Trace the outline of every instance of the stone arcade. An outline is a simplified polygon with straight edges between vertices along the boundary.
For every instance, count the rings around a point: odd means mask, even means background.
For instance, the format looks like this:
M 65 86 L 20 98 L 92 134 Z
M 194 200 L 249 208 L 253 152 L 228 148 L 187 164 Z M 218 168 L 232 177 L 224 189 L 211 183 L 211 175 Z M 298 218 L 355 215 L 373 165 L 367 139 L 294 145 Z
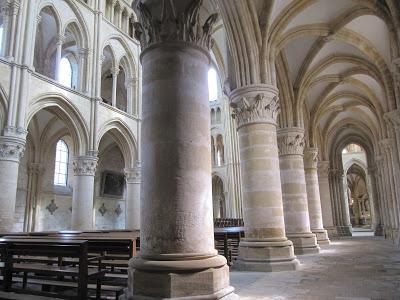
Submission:
M 122 299 L 260 299 L 278 297 L 285 299 L 322 299 L 326 296 L 388 298 L 400 295 L 396 281 L 400 279 L 389 265 L 399 271 L 395 247 L 400 245 L 400 4 L 395 0 L 13 0 L 0 0 L 0 238 L 19 235 L 28 240 L 33 232 L 63 238 L 63 234 L 81 234 L 91 240 L 96 238 L 119 239 L 122 233 L 131 235 L 128 240 L 140 243 L 140 248 L 123 268 L 125 281 Z M 308 294 L 300 295 L 293 278 L 312 276 L 327 282 L 326 277 L 307 273 L 322 261 L 338 256 L 353 263 L 346 245 L 367 247 L 364 267 L 382 263 L 392 288 L 379 290 L 381 276 L 364 288 L 351 289 L 345 284 L 357 279 L 343 271 L 344 288 L 320 294 L 305 282 Z M 221 248 L 215 232 L 238 233 L 237 243 L 232 238 Z M 383 263 L 374 249 L 391 254 Z M 341 262 L 331 270 L 333 275 L 346 268 Z M 279 290 L 279 283 L 289 281 L 287 290 Z M 365 295 L 374 287 L 377 294 Z

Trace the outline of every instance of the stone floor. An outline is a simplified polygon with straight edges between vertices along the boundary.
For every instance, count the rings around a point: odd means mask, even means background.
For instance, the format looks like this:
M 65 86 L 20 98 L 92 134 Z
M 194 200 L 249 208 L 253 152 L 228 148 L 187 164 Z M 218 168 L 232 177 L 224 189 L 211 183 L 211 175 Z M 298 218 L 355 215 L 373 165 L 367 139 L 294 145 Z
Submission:
M 242 300 L 259 299 L 278 299 L 331 300 L 329 299 L 342 300 L 393 299 L 400 300 L 400 248 L 395 247 L 392 242 L 379 237 L 368 236 L 368 232 L 359 232 L 357 236 L 333 240 L 330 246 L 323 247 L 320 254 L 315 256 L 298 256 L 301 263 L 300 270 L 293 272 L 267 273 L 241 272 L 231 271 L 231 285 L 235 287 L 237 293 Z

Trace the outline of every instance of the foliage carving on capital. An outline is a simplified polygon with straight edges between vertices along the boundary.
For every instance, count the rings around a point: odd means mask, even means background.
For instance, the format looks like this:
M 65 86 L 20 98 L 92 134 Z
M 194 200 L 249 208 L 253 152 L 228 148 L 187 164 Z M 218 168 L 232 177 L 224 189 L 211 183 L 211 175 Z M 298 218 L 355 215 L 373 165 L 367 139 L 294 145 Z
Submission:
M 143 3 L 139 1 L 136 8 L 138 15 L 139 22 L 134 22 L 135 33 L 135 37 L 140 43 L 143 50 L 156 43 L 174 41 L 182 41 L 195 44 L 209 50 L 212 46 L 212 30 L 213 26 L 217 20 L 219 14 L 212 14 L 202 26 L 200 23 L 199 13 L 203 0 L 193 0 L 182 13 L 177 13 L 177 8 L 174 1 L 162 0 L 162 8 L 159 16 L 155 16 L 149 8 Z
M 19 162 L 23 155 L 25 150 L 25 143 L 21 141 L 16 141 L 12 139 L 8 139 L 7 137 L 1 137 L 0 140 L 0 160 L 6 161 L 10 161 Z
M 141 181 L 141 164 L 138 160 L 136 163 L 136 166 L 133 168 L 127 168 L 124 170 L 125 174 L 125 178 L 127 183 L 140 183 Z
M 95 172 L 96 172 L 98 158 L 97 157 L 89 156 L 81 156 L 74 159 L 73 164 L 73 170 L 75 175 L 78 176 L 95 176 Z
M 303 155 L 304 151 L 305 143 L 304 133 L 302 133 L 298 131 L 288 131 L 284 130 L 282 131 L 278 131 L 278 137 L 277 137 L 279 153 L 280 156 L 287 155 Z
M 329 175 L 330 165 L 329 161 L 319 161 L 318 164 L 318 176 L 323 177 L 328 177 Z
M 233 110 L 232 116 L 237 122 L 238 128 L 248 124 L 255 123 L 262 123 L 266 122 L 276 124 L 277 117 L 280 111 L 279 100 L 278 96 L 268 97 L 261 93 L 251 98 L 242 97 L 241 100 L 235 103 L 231 102 L 231 106 Z
M 307 148 L 304 152 L 304 165 L 306 169 L 317 169 L 318 167 L 318 148 Z

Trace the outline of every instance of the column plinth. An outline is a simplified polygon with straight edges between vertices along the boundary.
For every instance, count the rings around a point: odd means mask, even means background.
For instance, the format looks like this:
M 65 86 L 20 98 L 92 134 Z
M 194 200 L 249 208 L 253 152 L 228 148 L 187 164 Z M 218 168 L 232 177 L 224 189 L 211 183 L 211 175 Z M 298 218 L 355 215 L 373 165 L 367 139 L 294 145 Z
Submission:
M 279 152 L 280 174 L 282 185 L 283 202 L 285 225 L 287 236 L 293 243 L 296 254 L 311 254 L 319 252 L 319 248 L 315 234 L 311 232 L 306 187 L 303 158 L 304 144 L 304 130 L 299 128 L 285 128 L 283 129 L 278 129 L 278 144 Z
M 14 136 L 1 136 L 0 139 L 0 232 L 9 232 L 13 231 L 14 217 L 15 210 L 18 175 L 19 162 L 24 153 L 26 140 L 24 139 L 26 132 L 23 138 Z
M 98 158 L 93 156 L 80 156 L 75 158 L 73 162 L 74 178 L 74 182 L 72 202 L 72 211 L 71 226 L 73 230 L 93 230 L 93 212 L 94 190 L 94 179 Z
M 321 204 L 319 187 L 318 174 L 318 148 L 307 148 L 304 153 L 304 165 L 308 204 L 311 231 L 316 234 L 318 245 L 329 245 L 330 241 L 328 235 L 327 230 L 325 230 L 323 226 L 323 222 Z
M 140 23 L 135 23 L 135 37 L 141 42 L 142 84 L 143 99 L 142 116 L 142 178 L 140 212 L 140 237 L 141 245 L 140 256 L 132 259 L 129 264 L 128 275 L 128 287 L 124 299 L 233 299 L 237 298 L 229 284 L 229 269 L 225 257 L 219 256 L 214 246 L 214 237 L 211 183 L 211 157 L 210 122 L 207 75 L 210 65 L 209 51 L 212 28 L 217 16 L 213 15 L 205 23 L 201 23 L 198 16 L 201 1 L 174 0 L 170 1 L 147 1 L 135 1 Z
M 240 241 L 239 248 L 239 256 L 235 265 L 239 270 L 254 271 L 280 271 L 295 270 L 299 263 L 294 254 L 293 243 L 286 238 L 283 212 L 281 183 L 279 173 L 279 163 L 276 132 L 276 120 L 279 110 L 278 90 L 274 86 L 268 85 L 253 85 L 234 90 L 229 97 L 233 108 L 233 117 L 237 120 L 238 129 L 242 180 L 243 202 L 243 215 L 245 230 L 245 238 Z

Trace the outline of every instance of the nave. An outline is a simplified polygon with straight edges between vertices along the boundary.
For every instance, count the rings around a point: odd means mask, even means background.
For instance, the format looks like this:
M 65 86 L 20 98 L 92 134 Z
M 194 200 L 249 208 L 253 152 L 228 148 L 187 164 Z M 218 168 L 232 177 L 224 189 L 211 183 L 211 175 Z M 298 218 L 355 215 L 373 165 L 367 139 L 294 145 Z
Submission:
M 354 232 L 352 237 L 345 237 L 332 240 L 330 245 L 323 247 L 318 255 L 299 256 L 301 267 L 295 272 L 263 273 L 239 272 L 235 271 L 231 272 L 231 283 L 242 300 L 284 300 L 288 299 L 305 300 L 345 300 L 399 299 L 400 295 L 400 251 L 391 241 L 385 240 L 381 237 L 372 236 L 369 232 Z

